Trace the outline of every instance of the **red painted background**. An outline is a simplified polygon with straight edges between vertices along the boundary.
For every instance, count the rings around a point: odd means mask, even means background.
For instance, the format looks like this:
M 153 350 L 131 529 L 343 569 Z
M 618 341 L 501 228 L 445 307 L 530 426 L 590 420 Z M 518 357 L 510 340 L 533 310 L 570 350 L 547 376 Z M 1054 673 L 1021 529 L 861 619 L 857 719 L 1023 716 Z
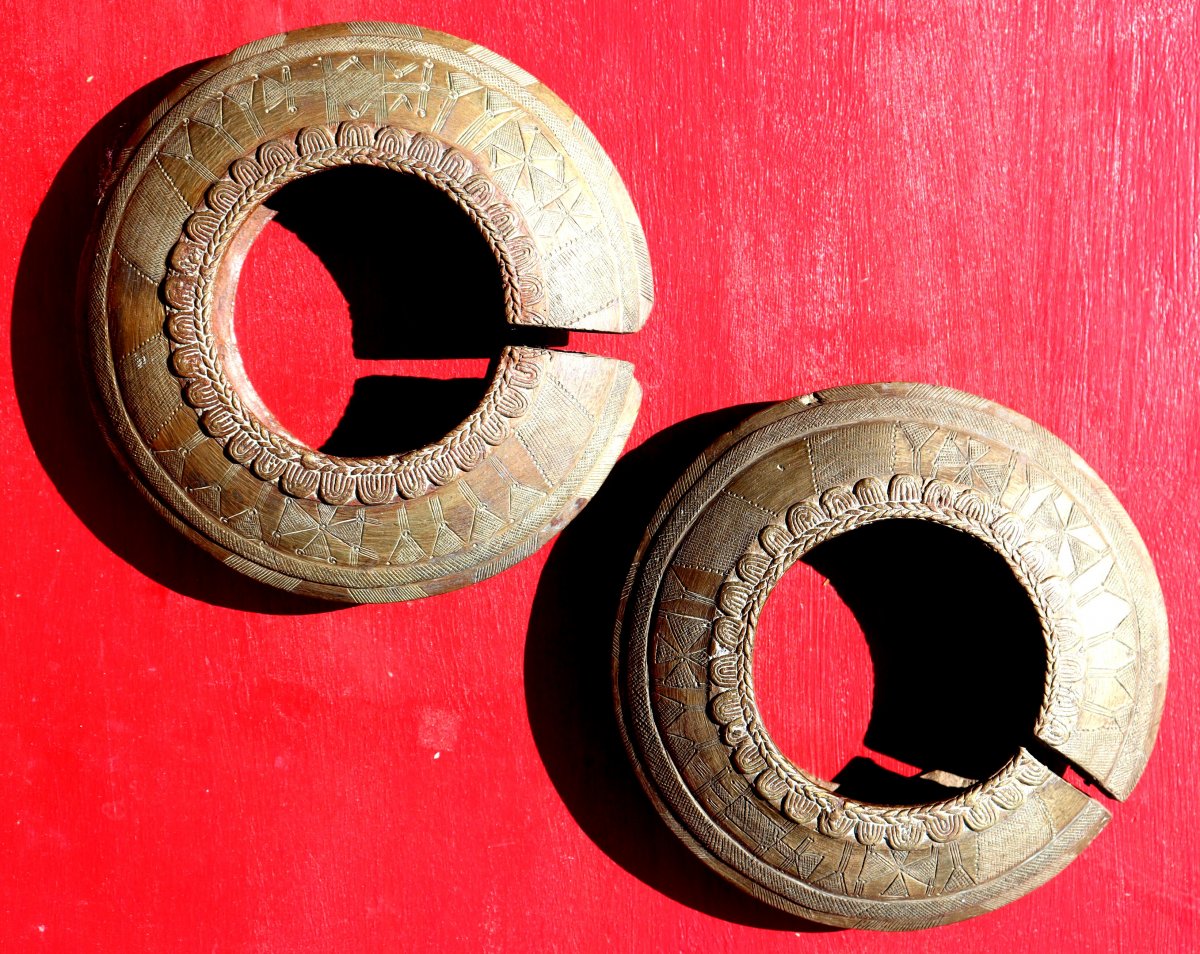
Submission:
M 6 135 L 0 249 L 12 360 L 0 369 L 0 441 L 6 530 L 0 611 L 0 949 L 65 951 L 570 950 L 923 950 L 1186 951 L 1196 945 L 1198 870 L 1192 780 L 1197 762 L 1197 595 L 1200 344 L 1200 36 L 1190 3 L 779 4 L 709 0 L 669 3 L 157 3 L 4 1 Z M 394 19 L 432 26 L 490 46 L 540 77 L 584 118 L 620 168 L 646 227 L 659 299 L 647 329 L 626 339 L 573 334 L 570 345 L 635 361 L 646 398 L 626 456 L 593 504 L 550 548 L 485 584 L 415 604 L 343 608 L 299 602 L 238 577 L 183 541 L 148 509 L 115 468 L 90 422 L 73 350 L 72 280 L 108 151 L 162 92 L 169 71 L 280 30 L 338 19 Z M 992 915 L 913 937 L 824 932 L 749 901 L 696 863 L 657 820 L 627 769 L 609 709 L 608 637 L 621 577 L 650 510 L 689 459 L 737 415 L 708 413 L 842 383 L 892 379 L 941 382 L 1003 402 L 1056 431 L 1110 484 L 1141 530 L 1159 569 L 1172 626 L 1172 675 L 1158 747 L 1140 786 L 1082 858 L 1046 887 Z M 330 433 L 357 377 L 375 374 L 482 375 L 484 362 L 355 359 L 345 300 L 321 261 L 290 232 L 273 224 L 252 252 L 238 299 L 251 376 L 281 418 L 317 439 Z M 864 749 L 873 670 L 853 617 L 807 569 L 774 598 L 758 670 L 767 713 L 796 759 L 830 771 Z

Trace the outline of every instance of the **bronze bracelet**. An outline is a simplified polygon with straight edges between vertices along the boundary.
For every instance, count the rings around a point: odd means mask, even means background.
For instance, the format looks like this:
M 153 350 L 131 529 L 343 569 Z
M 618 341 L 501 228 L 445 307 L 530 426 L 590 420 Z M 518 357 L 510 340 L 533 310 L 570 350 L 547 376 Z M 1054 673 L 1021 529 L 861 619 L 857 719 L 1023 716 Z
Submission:
M 654 297 L 644 238 L 628 195 L 610 161 L 581 121 L 535 78 L 487 49 L 440 33 L 389 23 L 346 23 L 292 32 L 258 41 L 198 68 L 144 121 L 128 151 L 92 234 L 87 321 L 91 362 L 109 442 L 151 502 L 183 532 L 235 569 L 285 590 L 347 601 L 404 600 L 442 592 L 485 578 L 527 556 L 570 520 L 606 476 L 636 417 L 641 392 L 627 363 L 595 356 L 511 345 L 498 357 L 491 384 L 479 407 L 444 439 L 406 454 L 354 459 L 320 453 L 288 434 L 258 398 L 242 369 L 233 328 L 233 301 L 238 272 L 249 245 L 272 214 L 264 202 L 291 181 L 344 165 L 367 165 L 419 177 L 447 194 L 479 229 L 499 264 L 509 325 L 628 332 L 640 328 Z M 420 407 L 401 407 L 397 414 L 421 414 Z
M 793 764 L 772 741 L 756 706 L 752 665 L 755 628 L 765 600 L 784 572 L 816 544 L 884 519 L 932 521 L 974 536 L 1001 556 L 1032 602 L 1045 640 L 1047 665 L 1040 713 L 1033 731 L 1039 749 L 1057 754 L 1117 799 L 1128 796 L 1147 762 L 1157 731 L 1166 686 L 1168 647 L 1164 605 L 1153 567 L 1135 528 L 1108 489 L 1060 440 L 1014 412 L 961 392 L 924 385 L 887 384 L 830 389 L 764 410 L 710 448 L 671 492 L 648 530 L 630 577 L 618 632 L 616 686 L 627 747 L 644 786 L 667 823 L 707 864 L 761 900 L 811 919 L 839 926 L 896 930 L 950 923 L 994 909 L 1051 878 L 1082 850 L 1110 818 L 1108 810 L 1019 747 L 999 771 L 938 802 L 906 806 L 875 805 L 840 796 L 834 787 Z M 941 686 L 932 660 L 927 691 L 966 692 L 966 687 Z

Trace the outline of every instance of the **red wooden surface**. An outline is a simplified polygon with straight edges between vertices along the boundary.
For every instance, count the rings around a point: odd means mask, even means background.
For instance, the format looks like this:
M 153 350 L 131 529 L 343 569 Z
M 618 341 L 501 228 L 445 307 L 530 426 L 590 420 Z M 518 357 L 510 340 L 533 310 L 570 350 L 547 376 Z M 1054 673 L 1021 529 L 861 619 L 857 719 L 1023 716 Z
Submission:
M 589 3 L 71 3 L 5 0 L 7 155 L 0 238 L 13 364 L 0 368 L 0 427 L 7 538 L 0 615 L 0 949 L 60 951 L 569 950 L 924 950 L 1185 951 L 1197 944 L 1197 843 L 1189 788 L 1197 757 L 1197 524 L 1189 496 L 1199 477 L 1200 261 L 1198 36 L 1194 8 L 1185 2 L 1009 4 Z M 227 572 L 160 523 L 117 472 L 88 421 L 72 347 L 71 280 L 108 148 L 163 88 L 122 101 L 175 68 L 286 28 L 339 19 L 391 19 L 427 24 L 490 46 L 542 78 L 583 116 L 620 168 L 644 222 L 660 294 L 650 325 L 632 338 L 572 335 L 571 345 L 634 360 L 646 397 L 627 456 L 592 506 L 545 551 L 485 584 L 417 604 L 336 608 L 287 599 Z M 732 417 L 695 415 L 841 383 L 889 378 L 941 382 L 999 400 L 1055 430 L 1107 480 L 1139 526 L 1157 563 L 1172 625 L 1172 678 L 1158 747 L 1139 788 L 1080 860 L 1036 893 L 986 917 L 913 937 L 821 933 L 748 901 L 701 868 L 663 829 L 628 773 L 609 712 L 608 631 L 621 576 L 646 515 L 680 468 Z M 274 226 L 260 241 L 285 257 L 282 269 L 256 247 L 239 297 L 254 381 L 288 424 L 333 399 L 300 429 L 328 433 L 355 377 L 417 368 L 354 358 L 346 345 L 346 303 L 319 259 Z M 811 575 L 776 596 L 760 666 L 760 689 L 792 750 L 829 770 L 860 749 L 872 673 L 855 621 Z M 292 340 L 270 328 L 298 311 L 318 316 L 327 339 Z M 438 364 L 437 374 L 482 373 L 471 360 Z

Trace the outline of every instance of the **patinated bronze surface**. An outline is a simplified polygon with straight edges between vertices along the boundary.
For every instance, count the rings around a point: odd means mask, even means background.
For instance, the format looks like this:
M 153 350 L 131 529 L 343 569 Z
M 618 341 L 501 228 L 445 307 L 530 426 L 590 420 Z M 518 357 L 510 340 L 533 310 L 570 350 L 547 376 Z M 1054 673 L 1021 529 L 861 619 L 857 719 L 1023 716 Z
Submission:
M 837 926 L 908 930 L 953 922 L 996 908 L 1043 883 L 1075 858 L 1111 817 L 1102 805 L 1046 767 L 1015 739 L 1011 759 L 998 772 L 939 802 L 909 806 L 874 805 L 840 797 L 833 786 L 793 764 L 775 745 L 757 713 L 752 666 L 755 629 L 765 600 L 782 575 L 814 545 L 884 519 L 933 521 L 973 536 L 1001 555 L 1037 611 L 1046 644 L 1047 668 L 1035 739 L 1118 799 L 1128 796 L 1147 762 L 1157 731 L 1165 690 L 1168 650 L 1165 611 L 1153 567 L 1135 528 L 1108 489 L 1061 441 L 1020 415 L 977 397 L 937 386 L 890 384 L 833 389 L 785 402 L 760 413 L 713 445 L 674 488 L 652 522 L 630 577 L 618 632 L 616 682 L 622 726 L 637 772 L 666 822 L 710 866 L 752 894 L 787 911 Z M 945 693 L 947 718 L 971 711 L 970 687 L 939 684 L 937 660 L 930 661 L 927 692 Z M 937 569 L 931 567 L 928 598 L 936 601 Z
M 409 453 L 354 460 L 320 453 L 288 434 L 257 397 L 241 366 L 233 326 L 235 282 L 248 247 L 272 213 L 263 203 L 290 181 L 355 163 L 418 177 L 447 193 L 478 227 L 498 260 L 509 324 L 630 333 L 644 323 L 654 294 L 645 242 L 629 198 L 612 164 L 580 119 L 529 74 L 481 46 L 420 28 L 386 23 L 345 23 L 268 37 L 200 67 L 147 118 L 133 138 L 93 234 L 86 318 L 91 361 L 110 442 L 154 505 L 179 528 L 230 566 L 267 583 L 297 592 L 348 601 L 404 601 L 478 581 L 524 558 L 562 527 L 592 495 L 619 454 L 637 412 L 641 392 L 626 362 L 515 345 L 500 354 L 490 386 L 478 409 L 442 440 Z M 394 277 L 399 308 L 405 284 L 422 278 L 399 273 Z M 420 241 L 420 222 L 410 232 L 380 241 Z M 396 414 L 422 414 L 421 407 L 397 407 Z

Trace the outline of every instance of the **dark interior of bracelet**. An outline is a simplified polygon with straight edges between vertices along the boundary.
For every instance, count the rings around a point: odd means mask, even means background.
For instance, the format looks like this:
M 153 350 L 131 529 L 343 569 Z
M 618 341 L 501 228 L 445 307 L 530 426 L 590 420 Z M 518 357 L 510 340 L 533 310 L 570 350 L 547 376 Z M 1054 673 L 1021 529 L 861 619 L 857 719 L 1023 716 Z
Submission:
M 839 795 L 865 802 L 900 805 L 916 804 L 953 796 L 957 785 L 990 777 L 1022 746 L 1033 747 L 1033 731 L 1042 701 L 1046 668 L 1045 638 L 1031 600 L 1002 557 L 982 541 L 956 529 L 921 520 L 885 520 L 844 533 L 815 547 L 801 562 L 830 584 L 809 589 L 801 616 L 819 618 L 830 607 L 811 604 L 840 599 L 849 608 L 864 636 L 873 674 L 873 695 L 862 747 L 913 768 L 906 774 L 862 754 L 847 758 L 831 779 Z M 792 688 L 783 699 L 758 691 L 758 705 L 772 737 L 790 759 L 787 740 L 812 731 L 818 717 L 810 695 L 824 695 L 820 673 L 796 665 L 793 671 L 772 675 Z M 787 641 L 832 639 L 815 625 L 800 632 L 784 632 L 772 625 L 772 609 L 782 613 L 802 593 L 787 586 L 806 567 L 792 567 L 767 601 L 756 634 L 755 660 L 756 682 L 763 665 L 773 665 L 771 645 Z M 828 646 L 816 650 L 833 656 Z
M 567 342 L 567 331 L 507 325 L 499 265 L 478 228 L 447 194 L 417 177 L 371 166 L 344 166 L 296 179 L 271 196 L 241 228 L 222 283 L 230 290 L 223 307 L 236 316 L 238 350 L 252 367 L 242 370 L 248 396 L 260 418 L 324 453 L 345 457 L 368 457 L 395 454 L 435 442 L 462 422 L 479 404 L 490 383 L 498 355 L 505 344 L 557 347 Z M 256 338 L 273 334 L 270 320 L 232 301 L 243 260 L 255 256 L 254 241 L 271 222 L 293 233 L 327 270 L 348 304 L 350 345 L 355 359 L 380 362 L 380 371 L 354 380 L 340 420 L 329 434 L 296 433 L 289 426 L 287 410 L 274 407 L 253 389 Z M 492 362 L 482 377 L 443 377 L 407 373 L 414 361 L 484 357 Z M 325 337 L 345 333 L 335 319 L 315 312 L 310 315 L 314 336 Z M 312 338 L 271 341 L 273 359 L 283 349 L 312 350 Z M 277 308 L 310 309 L 305 287 L 298 282 L 292 299 Z M 335 386 L 318 362 L 311 369 L 314 386 Z M 395 374 L 388 362 L 404 362 Z

